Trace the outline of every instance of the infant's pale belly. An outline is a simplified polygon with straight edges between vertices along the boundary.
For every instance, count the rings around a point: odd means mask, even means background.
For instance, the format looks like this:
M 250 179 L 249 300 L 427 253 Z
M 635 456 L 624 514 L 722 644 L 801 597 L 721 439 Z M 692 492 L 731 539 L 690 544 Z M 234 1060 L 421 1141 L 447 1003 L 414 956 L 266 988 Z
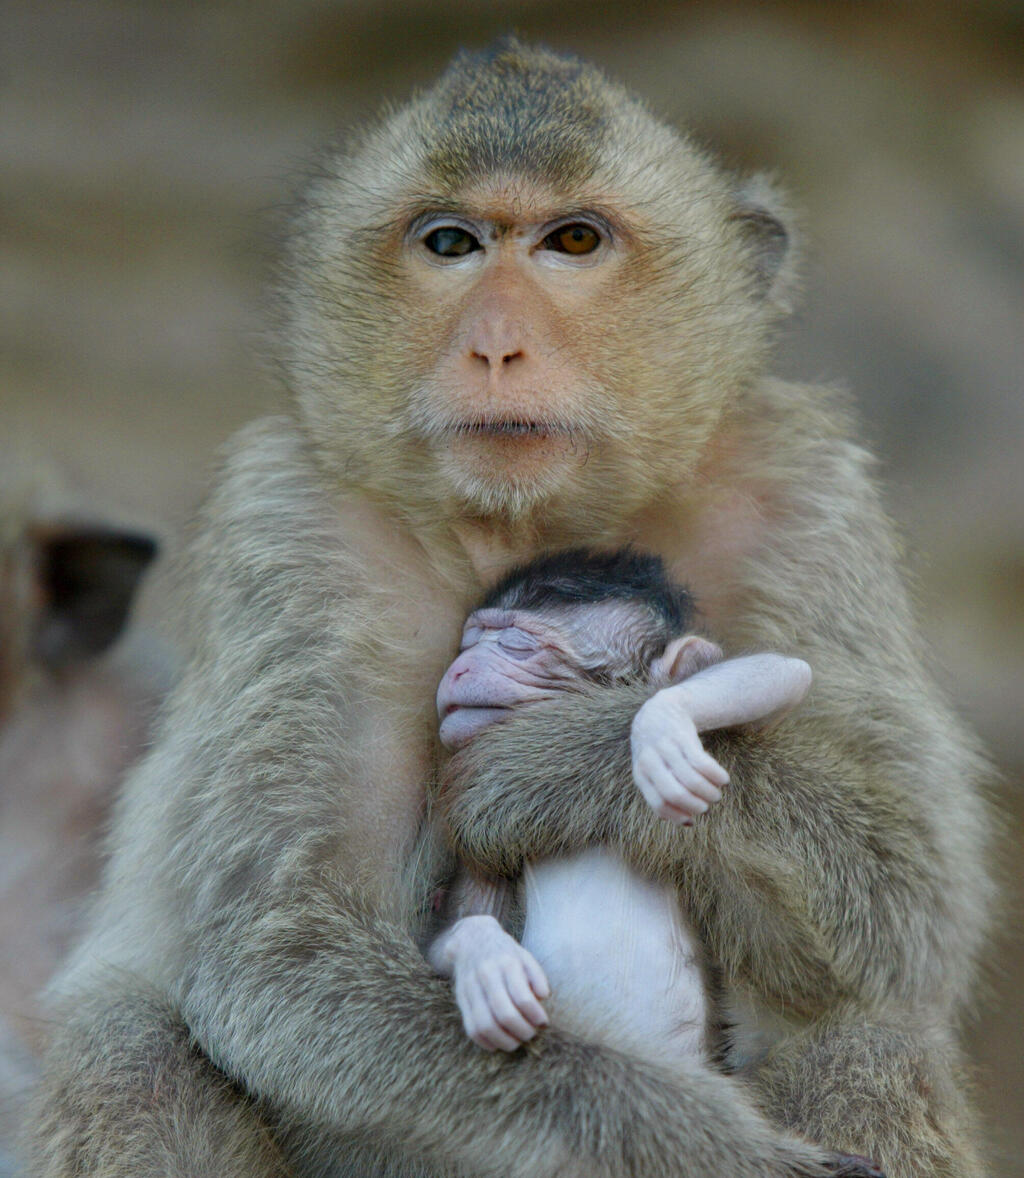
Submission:
M 598 1041 L 649 1058 L 672 1062 L 699 1056 L 703 1050 L 708 1008 L 700 965 L 700 949 L 681 916 L 673 890 L 643 878 L 614 853 L 602 848 L 593 848 L 573 856 L 527 864 L 524 870 L 525 925 L 523 943 L 543 966 L 553 991 L 546 1005 L 553 1025 L 566 1027 L 589 1041 Z

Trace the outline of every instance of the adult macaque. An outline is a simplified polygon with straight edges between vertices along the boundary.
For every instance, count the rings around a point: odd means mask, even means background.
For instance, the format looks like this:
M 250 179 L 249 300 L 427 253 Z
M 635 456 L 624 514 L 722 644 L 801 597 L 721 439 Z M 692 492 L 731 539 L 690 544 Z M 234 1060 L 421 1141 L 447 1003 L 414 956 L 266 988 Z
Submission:
M 657 690 L 636 714 L 631 739 L 634 778 L 622 788 L 639 788 L 656 813 L 673 822 L 690 823 L 720 798 L 728 776 L 703 750 L 698 732 L 779 718 L 803 699 L 812 678 L 807 663 L 775 654 L 759 654 L 722 662 L 722 650 L 693 631 L 693 608 L 687 592 L 667 582 L 659 559 L 625 550 L 605 555 L 577 549 L 540 559 L 514 571 L 491 592 L 464 624 L 461 652 L 444 674 L 437 694 L 441 744 L 457 749 L 517 708 L 592 684 L 647 683 Z M 707 1055 L 708 1013 L 700 953 L 671 885 L 645 880 L 616 853 L 596 846 L 567 857 L 525 864 L 521 889 L 526 921 L 520 946 L 499 922 L 509 902 L 504 881 L 466 876 L 455 888 L 454 923 L 432 943 L 427 957 L 442 976 L 451 977 L 466 1034 L 483 1049 L 513 1051 L 549 1022 L 544 1003 L 554 985 L 555 1025 L 576 1030 L 586 1039 L 633 1051 L 642 1057 L 689 1069 Z
M 157 551 L 152 537 L 83 516 L 68 507 L 76 501 L 59 477 L 35 458 L 5 450 L 0 451 L 0 1160 L 11 1142 L 34 1071 L 34 1054 L 43 1036 L 36 994 L 57 967 L 79 925 L 86 897 L 99 878 L 99 838 L 122 773 L 142 750 L 161 685 L 159 673 L 130 656 L 106 657 L 122 632 L 139 581 Z
M 742 186 L 593 68 L 507 41 L 484 55 L 460 57 L 436 85 L 321 164 L 298 211 L 281 282 L 280 356 L 294 395 L 288 412 L 240 434 L 202 514 L 190 570 L 191 655 L 153 752 L 131 777 L 113 831 L 113 855 L 92 929 L 64 978 L 34 1137 L 36 1175 L 314 1174 L 570 1176 L 822 1175 L 834 1161 L 818 1142 L 876 1157 L 891 1177 L 979 1174 L 957 1071 L 955 1032 L 987 924 L 986 813 L 975 791 L 980 763 L 921 664 L 888 522 L 835 393 L 771 380 L 765 371 L 789 273 L 786 220 L 765 184 Z M 452 867 L 424 807 L 438 758 L 434 693 L 481 587 L 547 548 L 629 544 L 661 556 L 673 581 L 690 585 L 724 650 L 792 650 L 815 668 L 814 698 L 770 731 L 708 733 L 708 752 L 730 775 L 728 792 L 693 828 L 669 824 L 624 790 L 630 724 L 650 689 L 623 685 L 550 699 L 481 734 L 453 759 L 449 816 L 457 853 L 485 871 L 514 876 L 525 862 L 606 843 L 651 878 L 676 881 L 699 936 L 720 968 L 735 1032 L 732 1063 L 754 1077 L 765 1114 L 751 1108 L 748 1083 L 706 1069 L 688 1078 L 551 1029 L 519 1053 L 484 1053 L 464 1037 L 447 983 L 433 975 L 418 946 L 434 889 Z

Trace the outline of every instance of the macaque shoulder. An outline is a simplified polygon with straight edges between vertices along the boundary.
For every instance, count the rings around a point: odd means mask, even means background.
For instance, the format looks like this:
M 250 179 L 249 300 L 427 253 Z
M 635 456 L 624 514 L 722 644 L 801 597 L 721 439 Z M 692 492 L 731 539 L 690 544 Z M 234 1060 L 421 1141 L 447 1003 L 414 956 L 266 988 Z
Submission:
M 638 523 L 634 544 L 661 554 L 672 576 L 689 586 L 700 605 L 702 622 L 732 650 L 752 645 L 799 653 L 792 643 L 807 634 L 803 621 L 836 594 L 837 578 L 845 577 L 858 553 L 865 566 L 878 570 L 870 582 L 888 602 L 881 615 L 903 626 L 905 596 L 897 575 L 898 549 L 870 470 L 873 459 L 856 441 L 853 417 L 841 391 L 768 379 L 749 388 L 728 413 L 706 453 L 695 481 L 673 491 Z M 759 623 L 772 615 L 792 620 L 792 631 L 762 634 Z M 859 626 L 872 609 L 867 597 L 855 612 Z
M 245 427 L 231 440 L 212 491 L 201 511 L 189 555 L 189 577 L 197 587 L 189 626 L 202 642 L 237 644 L 243 629 L 261 646 L 270 634 L 282 639 L 320 628 L 330 632 L 351 652 L 351 672 L 358 675 L 369 659 L 395 659 L 395 674 L 429 665 L 429 699 L 457 643 L 462 621 L 480 586 L 401 523 L 364 496 L 332 484 L 319 467 L 303 435 L 288 416 L 264 418 Z

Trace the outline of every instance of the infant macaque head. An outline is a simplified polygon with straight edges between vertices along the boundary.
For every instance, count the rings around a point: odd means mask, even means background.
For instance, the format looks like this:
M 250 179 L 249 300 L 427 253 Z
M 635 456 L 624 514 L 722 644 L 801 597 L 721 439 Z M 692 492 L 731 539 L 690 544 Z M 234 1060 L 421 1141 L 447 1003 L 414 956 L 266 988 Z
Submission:
M 627 550 L 605 553 L 576 549 L 549 555 L 514 570 L 492 590 L 465 623 L 461 651 L 442 678 L 437 697 L 441 742 L 455 750 L 487 727 L 508 717 L 514 708 L 587 683 L 644 680 L 663 686 L 679 681 L 722 658 L 718 646 L 690 632 L 695 608 L 688 592 L 667 580 L 661 559 Z

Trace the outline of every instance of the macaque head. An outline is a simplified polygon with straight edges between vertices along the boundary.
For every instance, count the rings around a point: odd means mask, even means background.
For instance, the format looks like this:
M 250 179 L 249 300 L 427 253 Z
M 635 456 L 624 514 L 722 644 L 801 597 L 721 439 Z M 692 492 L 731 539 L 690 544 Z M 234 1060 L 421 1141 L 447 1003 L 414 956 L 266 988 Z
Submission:
M 789 232 L 768 183 L 739 184 L 716 167 L 701 149 L 654 118 L 642 103 L 583 62 L 505 39 L 484 53 L 460 54 L 434 87 L 322 162 L 301 203 L 279 283 L 283 356 L 298 415 L 329 478 L 380 497 L 414 520 L 458 519 L 561 522 L 561 534 L 590 540 L 692 473 L 728 401 L 764 366 L 769 330 L 783 302 Z
M 490 725 L 507 718 L 516 707 L 594 682 L 646 681 L 660 687 L 681 680 L 721 658 L 720 648 L 690 631 L 694 609 L 688 592 L 667 580 L 660 559 L 626 550 L 609 553 L 572 550 L 545 557 L 513 571 L 493 590 L 465 624 L 460 653 L 443 676 L 437 695 L 441 742 L 448 748 L 456 750 Z
M 157 544 L 150 536 L 110 525 L 69 516 L 48 501 L 63 494 L 49 486 L 48 476 L 26 471 L 23 464 L 4 454 L 0 460 L 9 459 L 0 490 L 0 723 L 22 687 L 35 675 L 55 675 L 86 663 L 104 653 L 121 634 L 143 574 L 157 552 Z M 17 479 L 11 470 L 18 465 Z

